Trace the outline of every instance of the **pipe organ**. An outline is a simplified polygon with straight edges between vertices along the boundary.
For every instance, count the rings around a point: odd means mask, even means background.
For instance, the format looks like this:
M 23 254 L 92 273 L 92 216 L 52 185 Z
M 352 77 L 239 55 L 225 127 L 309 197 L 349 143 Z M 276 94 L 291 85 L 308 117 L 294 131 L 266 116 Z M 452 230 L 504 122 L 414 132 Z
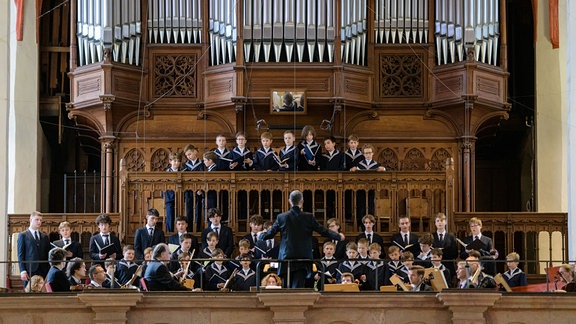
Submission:
M 380 44 L 422 43 L 427 43 L 428 39 L 429 24 L 428 13 L 429 0 L 375 0 L 375 18 L 374 22 L 375 38 L 375 43 Z
M 106 47 L 111 50 L 111 61 L 133 65 L 140 65 L 141 33 L 141 0 L 135 0 L 116 1 L 110 0 L 78 0 L 76 20 L 77 25 L 78 61 L 79 66 L 91 64 L 103 61 Z
M 500 19 L 499 14 L 500 0 L 436 0 L 435 9 L 435 26 L 436 60 L 439 65 L 462 61 L 467 57 L 466 48 L 474 49 L 474 59 L 480 62 L 493 65 L 499 65 L 498 59 L 499 37 L 500 33 L 499 26 Z
M 148 0 L 148 42 L 158 44 L 200 44 L 202 41 L 202 19 L 201 12 L 202 0 Z M 129 0 L 138 2 L 139 0 Z

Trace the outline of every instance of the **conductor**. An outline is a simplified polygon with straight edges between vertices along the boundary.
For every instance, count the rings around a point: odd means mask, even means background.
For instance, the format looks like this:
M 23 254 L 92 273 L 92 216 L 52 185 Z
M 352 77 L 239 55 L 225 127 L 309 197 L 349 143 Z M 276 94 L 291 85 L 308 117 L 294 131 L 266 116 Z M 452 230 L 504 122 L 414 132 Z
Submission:
M 259 240 L 272 239 L 279 230 L 281 233 L 281 239 L 278 260 L 285 260 L 312 259 L 312 231 L 335 240 L 344 240 L 345 238 L 343 234 L 332 231 L 319 224 L 311 213 L 303 212 L 302 207 L 304 202 L 302 192 L 295 190 L 290 193 L 289 201 L 292 208 L 287 212 L 279 214 L 276 220 L 270 229 L 260 235 Z M 311 262 L 281 262 L 278 271 L 291 288 L 304 288 L 306 278 L 312 271 Z

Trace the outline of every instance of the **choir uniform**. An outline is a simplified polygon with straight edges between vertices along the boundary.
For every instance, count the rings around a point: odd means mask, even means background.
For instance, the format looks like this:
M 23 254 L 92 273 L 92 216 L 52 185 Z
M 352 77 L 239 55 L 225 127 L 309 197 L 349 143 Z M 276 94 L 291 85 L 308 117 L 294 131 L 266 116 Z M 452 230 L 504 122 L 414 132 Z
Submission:
M 325 171 L 342 171 L 344 168 L 344 164 L 345 158 L 344 154 L 339 151 L 335 149 L 335 150 L 331 152 L 327 152 L 323 154 L 320 160 L 320 170 Z
M 242 149 L 237 146 L 236 145 L 231 152 L 230 157 L 232 161 L 231 162 L 231 163 L 238 162 L 238 163 L 235 168 L 234 168 L 230 170 L 239 171 L 245 171 L 249 170 L 253 167 L 252 166 L 248 164 L 243 162 L 246 158 L 253 160 L 253 155 L 251 151 L 249 149 L 245 148 Z
M 303 141 L 298 144 L 297 151 L 297 155 L 301 152 L 307 144 L 311 151 L 317 164 L 313 165 L 308 164 L 308 158 L 304 155 L 300 155 L 298 161 L 298 170 L 303 171 L 317 171 L 321 159 L 322 153 L 321 147 L 314 141 L 308 143 L 305 141 Z
M 252 269 L 245 270 L 240 268 L 235 275 L 232 280 L 231 289 L 235 291 L 250 291 L 250 287 L 256 287 L 256 272 Z
M 205 165 L 204 165 L 202 160 L 198 158 L 199 159 L 193 160 L 188 160 L 184 163 L 183 167 L 183 171 L 204 171 L 205 169 Z
M 216 286 L 220 283 L 225 283 L 228 279 L 231 273 L 231 271 L 223 264 L 219 266 L 216 262 L 212 262 L 212 263 L 205 267 L 204 279 L 205 281 L 204 290 L 215 291 L 219 291 L 217 290 L 221 289 Z
M 337 282 L 341 284 L 342 277 L 341 277 L 343 273 L 348 272 L 352 273 L 354 276 L 354 278 L 359 280 L 361 275 L 365 274 L 366 273 L 365 266 L 362 262 L 355 260 L 345 260 L 339 264 L 337 274 Z
M 138 268 L 138 264 L 132 261 L 128 261 L 124 259 L 123 259 L 118 262 L 117 269 L 115 273 L 115 277 L 116 277 L 119 283 L 123 285 L 130 281 L 130 280 L 137 270 Z M 138 283 L 138 279 L 136 279 L 133 284 L 135 285 Z
M 345 165 L 344 163 L 345 170 L 349 170 L 353 167 L 358 167 L 358 165 L 363 159 L 364 161 L 364 156 L 362 152 L 358 149 L 354 151 L 347 149 L 345 153 Z
M 282 164 L 286 163 L 289 166 L 285 167 L 280 166 L 279 170 L 282 171 L 296 171 L 298 168 L 299 151 L 298 150 L 295 146 L 291 146 L 289 147 L 285 147 L 281 149 L 279 156 L 280 161 L 284 161 Z
M 254 155 L 253 164 L 254 170 L 260 171 L 273 170 L 279 170 L 279 165 L 277 161 L 277 157 L 275 157 L 276 153 L 273 149 L 269 148 L 267 149 L 262 147 L 256 151 Z
M 217 161 L 213 161 L 216 163 L 216 170 L 208 170 L 211 171 L 221 171 L 230 170 L 230 164 L 232 161 L 231 156 L 231 152 L 225 148 L 222 152 L 219 148 L 215 148 L 213 151 L 215 152 L 218 157 Z
M 369 261 L 365 264 L 366 272 L 366 282 L 362 286 L 362 290 L 374 290 L 378 291 L 380 286 L 384 285 L 385 281 L 386 271 L 386 266 L 384 262 L 380 260 L 374 261 Z
M 507 271 L 502 274 L 507 283 L 508 283 L 509 287 L 526 286 L 527 284 L 527 280 L 526 275 L 520 268 L 516 268 L 516 269 Z

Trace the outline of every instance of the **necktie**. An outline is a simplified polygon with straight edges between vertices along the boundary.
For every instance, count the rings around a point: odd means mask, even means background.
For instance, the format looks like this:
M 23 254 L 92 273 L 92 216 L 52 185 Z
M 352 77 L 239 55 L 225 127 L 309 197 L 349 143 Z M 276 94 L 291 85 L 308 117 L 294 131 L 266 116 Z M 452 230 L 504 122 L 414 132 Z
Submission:
M 69 243 L 69 239 L 65 239 L 64 241 L 65 245 L 68 245 Z
M 153 232 L 154 232 L 153 228 L 149 228 L 149 235 L 152 236 L 153 236 Z
M 474 236 L 474 240 L 478 240 L 480 238 L 478 236 Z
M 103 235 L 103 241 L 105 246 L 109 244 L 108 241 L 109 243 L 108 236 L 110 235 Z
M 255 232 L 253 235 L 253 242 L 256 243 L 257 241 L 257 235 Z
M 34 231 L 34 234 L 35 240 L 39 241 L 40 240 L 39 236 L 38 231 Z
M 218 227 L 214 227 L 214 231 L 217 235 L 219 238 L 219 228 Z
M 408 234 L 404 234 L 404 246 L 408 245 Z
M 372 242 L 371 237 L 373 236 L 370 234 L 365 235 L 367 236 L 367 239 L 371 245 Z
M 439 241 L 443 241 L 443 234 L 439 234 Z

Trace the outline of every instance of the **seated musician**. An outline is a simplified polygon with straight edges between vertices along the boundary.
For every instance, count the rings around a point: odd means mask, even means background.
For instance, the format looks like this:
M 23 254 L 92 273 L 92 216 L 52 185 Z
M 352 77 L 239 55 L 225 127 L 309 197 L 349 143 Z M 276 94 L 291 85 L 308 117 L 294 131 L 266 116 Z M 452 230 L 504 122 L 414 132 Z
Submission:
M 26 286 L 24 291 L 27 293 L 41 293 L 45 292 L 45 283 L 44 278 L 40 275 L 34 275 L 30 280 Z
M 117 281 L 122 285 L 124 285 L 130 281 L 138 269 L 138 264 L 134 261 L 135 257 L 135 248 L 131 245 L 125 245 L 123 248 L 123 254 L 124 258 L 118 262 L 117 270 L 115 274 Z
M 483 272 L 480 263 L 480 252 L 473 250 L 468 251 L 469 256 L 464 263 L 460 262 L 459 261 L 457 273 L 459 280 L 459 288 L 495 288 L 496 284 L 493 277 Z
M 508 270 L 502 274 L 507 283 L 509 287 L 526 286 L 527 282 L 526 274 L 518 267 L 520 258 L 519 253 L 513 252 L 506 256 L 506 263 Z
M 280 277 L 276 274 L 275 273 L 272 273 L 268 274 L 263 278 L 261 282 L 261 286 L 269 288 L 281 288 L 282 286 L 282 281 Z
M 152 256 L 153 260 L 147 265 L 145 274 L 144 275 L 147 285 L 149 291 L 172 291 L 176 290 L 185 291 L 189 289 L 179 283 L 177 279 L 172 276 L 166 265 L 170 260 L 171 254 L 168 245 L 164 243 L 160 243 L 153 249 Z
M 355 282 L 354 276 L 352 273 L 348 272 L 343 272 L 341 276 L 341 284 L 354 284 Z
M 103 284 L 106 280 L 106 272 L 100 264 L 95 264 L 90 267 L 89 272 L 89 277 L 91 281 L 89 285 L 87 286 L 90 288 L 106 288 L 102 286 L 104 285 Z
M 256 287 L 256 272 L 251 268 L 251 264 L 252 258 L 249 254 L 242 254 L 240 259 L 241 269 L 239 269 L 232 279 L 231 289 L 235 291 L 250 291 L 250 287 Z
M 86 277 L 86 264 L 82 259 L 78 258 L 72 258 L 68 263 L 67 268 L 67 272 L 68 280 L 71 286 L 82 287 L 84 284 L 82 280 Z
M 572 265 L 568 264 L 562 264 L 559 269 L 558 273 L 562 282 L 566 283 L 566 284 L 562 289 L 558 289 L 554 291 L 556 292 L 576 292 L 575 275 L 574 267 Z
M 70 292 L 70 284 L 67 278 L 66 274 L 63 270 L 65 263 L 67 251 L 62 248 L 54 248 L 49 251 L 48 259 L 50 263 L 51 267 L 47 275 L 46 279 L 46 283 L 50 285 L 53 292 Z
M 418 265 L 409 267 L 409 279 L 411 286 L 410 291 L 419 292 L 429 291 L 433 291 L 432 287 L 425 282 L 424 278 L 425 272 L 425 268 Z

